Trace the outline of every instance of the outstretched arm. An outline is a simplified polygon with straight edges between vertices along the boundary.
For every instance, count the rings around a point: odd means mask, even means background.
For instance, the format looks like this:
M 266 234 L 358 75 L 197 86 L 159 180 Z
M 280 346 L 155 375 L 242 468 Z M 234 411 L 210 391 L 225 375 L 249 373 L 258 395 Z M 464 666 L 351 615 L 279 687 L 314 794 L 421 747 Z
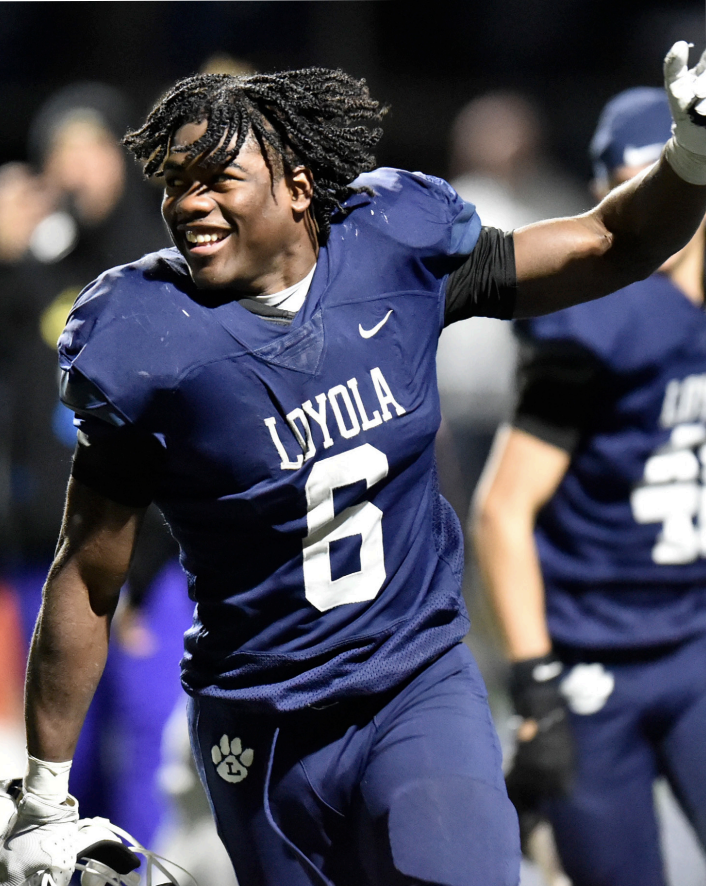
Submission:
M 706 127 L 693 122 L 688 112 L 696 103 L 699 112 L 706 112 L 698 103 L 706 87 L 706 53 L 695 69 L 687 69 L 688 45 L 677 42 L 665 59 L 665 83 L 675 121 L 674 134 L 656 165 L 610 193 L 595 209 L 581 216 L 542 222 L 519 229 L 514 234 L 517 287 L 516 317 L 535 316 L 608 294 L 650 274 L 688 242 L 706 213 Z
M 515 256 L 518 284 L 515 317 L 520 318 L 540 315 L 606 295 L 651 274 L 667 259 L 688 242 L 706 213 L 706 187 L 685 182 L 674 172 L 663 154 L 657 164 L 610 193 L 597 207 L 582 216 L 541 222 L 514 231 Z
M 25 710 L 29 754 L 43 761 L 67 761 L 72 758 L 85 715 L 104 668 L 108 647 L 110 622 L 126 577 L 140 524 L 145 510 L 115 503 L 72 478 L 69 484 L 65 513 L 55 559 L 45 586 L 43 603 L 36 625 L 28 663 Z

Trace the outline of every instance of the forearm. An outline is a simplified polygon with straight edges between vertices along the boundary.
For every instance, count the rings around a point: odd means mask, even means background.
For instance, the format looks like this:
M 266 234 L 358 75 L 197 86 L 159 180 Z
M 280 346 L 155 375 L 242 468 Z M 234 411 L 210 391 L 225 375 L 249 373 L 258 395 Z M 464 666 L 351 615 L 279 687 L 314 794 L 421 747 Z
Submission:
M 544 588 L 538 556 L 533 534 L 533 518 L 528 514 L 494 513 L 492 508 L 485 507 L 475 522 L 473 534 L 477 557 L 485 587 L 504 639 L 508 656 L 513 661 L 543 656 L 551 650 L 551 642 L 546 625 Z
M 594 210 L 579 217 L 542 222 L 516 231 L 514 237 L 518 283 L 516 317 L 535 316 L 605 295 L 651 274 L 668 258 L 688 242 L 706 212 L 706 187 L 687 183 L 677 175 L 663 157 L 656 165 L 610 193 Z
M 70 563 L 53 567 L 47 582 L 44 601 L 35 629 L 27 669 L 25 714 L 29 754 L 47 761 L 71 760 L 84 719 L 104 668 L 108 649 L 109 623 L 112 612 L 95 612 L 90 603 L 90 591 L 75 565 Z
M 663 151 L 662 158 L 655 165 L 609 193 L 593 212 L 610 233 L 612 245 L 606 254 L 606 285 L 617 280 L 621 286 L 652 273 L 668 258 L 684 246 L 690 239 L 706 214 L 706 186 L 690 184 L 678 176 L 667 161 Z
M 85 715 L 103 671 L 108 649 L 110 622 L 126 577 L 144 509 L 120 505 L 103 497 L 72 478 L 69 485 L 65 517 L 56 556 L 44 589 L 43 602 L 34 633 L 27 670 L 25 712 L 29 753 L 43 761 L 71 760 Z

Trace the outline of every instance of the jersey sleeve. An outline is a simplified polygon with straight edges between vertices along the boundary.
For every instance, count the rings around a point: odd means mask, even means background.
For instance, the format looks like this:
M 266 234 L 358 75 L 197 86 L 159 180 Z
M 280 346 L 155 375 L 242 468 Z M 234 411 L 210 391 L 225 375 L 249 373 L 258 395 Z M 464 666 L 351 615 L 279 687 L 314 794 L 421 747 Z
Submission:
M 571 454 L 576 448 L 581 438 L 591 424 L 597 402 L 602 369 L 595 356 L 584 347 L 572 342 L 544 342 L 526 339 L 520 349 L 517 373 L 517 399 L 512 422 L 513 426 Z
M 431 191 L 442 206 L 448 211 L 450 226 L 446 251 L 449 256 L 467 256 L 474 250 L 481 231 L 481 221 L 473 204 L 462 199 L 452 186 L 443 179 L 421 173 L 415 173 L 421 180 L 427 183 Z
M 357 209 L 356 216 L 369 218 L 367 223 L 374 225 L 378 233 L 414 249 L 420 260 L 442 277 L 458 267 L 459 263 L 473 251 L 481 231 L 481 221 L 473 204 L 463 200 L 451 185 L 443 179 L 419 172 L 414 173 L 392 168 L 381 168 L 362 174 L 350 185 L 360 191 L 346 201 L 347 210 Z
M 449 275 L 446 285 L 445 325 L 474 316 L 479 316 L 510 320 L 514 313 L 517 289 L 513 238 L 511 234 L 492 228 L 483 227 L 473 251 L 463 264 Z
M 62 402 L 73 411 L 78 432 L 72 467 L 72 476 L 80 482 L 113 501 L 131 507 L 146 507 L 153 499 L 166 458 L 164 439 L 135 424 L 128 411 L 119 407 L 117 398 L 109 395 L 110 386 L 103 384 L 100 372 L 95 379 L 81 369 L 84 363 L 89 367 L 110 365 L 101 352 L 95 359 L 86 360 L 100 335 L 106 316 L 114 323 L 116 310 L 118 322 L 126 313 L 111 303 L 111 298 L 123 283 L 126 272 L 122 269 L 114 269 L 100 277 L 83 291 L 77 300 L 58 344 L 60 374 L 59 391 Z

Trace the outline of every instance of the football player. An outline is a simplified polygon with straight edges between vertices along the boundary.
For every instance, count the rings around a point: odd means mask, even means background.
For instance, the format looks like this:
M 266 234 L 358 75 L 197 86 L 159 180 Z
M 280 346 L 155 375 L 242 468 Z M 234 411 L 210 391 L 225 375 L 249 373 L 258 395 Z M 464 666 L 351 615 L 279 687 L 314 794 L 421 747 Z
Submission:
M 219 828 L 241 884 L 414 884 L 513 886 L 519 877 L 517 817 L 505 791 L 499 748 L 478 669 L 461 641 L 469 624 L 460 593 L 461 529 L 437 490 L 432 449 L 439 420 L 434 351 L 443 325 L 474 315 L 529 316 L 606 294 L 651 271 L 689 239 L 706 209 L 706 130 L 689 118 L 703 81 L 687 67 L 688 46 L 680 42 L 665 61 L 677 128 L 658 163 L 584 216 L 535 224 L 512 235 L 483 227 L 474 210 L 440 179 L 393 169 L 371 170 L 382 110 L 363 82 L 324 68 L 251 76 L 201 75 L 178 82 L 125 143 L 165 185 L 163 213 L 176 247 L 107 272 L 80 295 L 59 343 L 63 398 L 76 412 L 80 435 L 57 555 L 49 575 L 28 668 L 26 710 L 30 759 L 17 815 L 0 851 L 0 880 L 16 886 L 47 862 L 37 848 L 45 825 L 59 848 L 74 840 L 76 809 L 67 795 L 70 761 L 81 723 L 105 661 L 109 626 L 146 505 L 155 500 L 173 529 L 196 608 L 182 663 L 183 682 L 189 694 L 193 745 Z M 57 851 L 55 869 L 63 877 L 70 853 Z
M 656 776 L 666 776 L 702 843 L 706 844 L 706 535 L 706 316 L 704 312 L 704 224 L 690 242 L 651 276 L 601 300 L 517 324 L 522 347 L 518 401 L 512 427 L 501 430 L 478 494 L 475 531 L 478 556 L 511 658 L 511 693 L 522 722 L 516 756 L 508 778 L 508 790 L 520 813 L 521 830 L 529 832 L 540 814 L 549 815 L 565 870 L 575 886 L 665 886 L 653 792 Z M 598 195 L 641 174 L 660 155 L 671 134 L 672 121 L 665 91 L 638 87 L 613 97 L 602 113 L 591 147 Z

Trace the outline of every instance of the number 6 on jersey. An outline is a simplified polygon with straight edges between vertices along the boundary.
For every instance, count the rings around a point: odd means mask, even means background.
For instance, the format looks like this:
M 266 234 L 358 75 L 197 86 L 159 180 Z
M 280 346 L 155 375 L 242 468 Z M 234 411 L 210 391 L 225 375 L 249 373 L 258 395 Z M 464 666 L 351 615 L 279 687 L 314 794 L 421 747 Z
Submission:
M 362 602 L 374 599 L 385 580 L 385 571 L 382 526 L 382 511 L 371 502 L 367 501 L 347 508 L 338 515 L 334 513 L 334 490 L 365 480 L 368 489 L 388 474 L 388 460 L 384 453 L 369 444 L 365 444 L 352 450 L 322 460 L 314 464 L 306 485 L 308 534 L 303 540 L 303 568 L 306 599 L 321 612 L 343 604 Z M 330 542 L 360 534 L 362 541 L 360 551 L 360 571 L 333 580 L 331 576 Z

